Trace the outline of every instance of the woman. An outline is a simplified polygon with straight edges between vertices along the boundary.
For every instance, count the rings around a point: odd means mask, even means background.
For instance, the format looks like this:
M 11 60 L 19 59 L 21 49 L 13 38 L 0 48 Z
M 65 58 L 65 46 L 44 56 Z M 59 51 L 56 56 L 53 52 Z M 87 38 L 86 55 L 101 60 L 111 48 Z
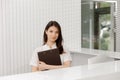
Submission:
M 61 30 L 61 28 L 58 22 L 54 21 L 50 21 L 46 26 L 45 30 L 44 31 L 44 37 L 43 42 L 44 40 L 43 46 L 39 47 L 36 49 L 35 50 L 32 57 L 30 64 L 32 66 L 32 70 L 33 72 L 35 71 L 39 71 L 49 69 L 53 69 L 62 68 L 69 67 L 71 63 L 72 59 L 70 55 L 69 50 L 68 52 L 62 44 L 63 40 Z M 62 65 L 56 65 L 58 66 L 54 65 L 49 65 L 43 62 L 38 60 L 38 56 L 37 54 L 38 52 L 48 50 L 53 49 L 55 48 L 59 48 L 61 63 L 62 61 Z

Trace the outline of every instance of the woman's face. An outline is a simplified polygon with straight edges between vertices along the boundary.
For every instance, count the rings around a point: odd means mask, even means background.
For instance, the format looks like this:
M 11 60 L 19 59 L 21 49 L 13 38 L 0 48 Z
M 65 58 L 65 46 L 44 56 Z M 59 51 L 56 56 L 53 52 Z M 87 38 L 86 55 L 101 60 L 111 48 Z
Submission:
M 59 31 L 58 30 L 55 26 L 51 26 L 46 32 L 48 41 L 55 42 L 57 39 L 59 35 Z

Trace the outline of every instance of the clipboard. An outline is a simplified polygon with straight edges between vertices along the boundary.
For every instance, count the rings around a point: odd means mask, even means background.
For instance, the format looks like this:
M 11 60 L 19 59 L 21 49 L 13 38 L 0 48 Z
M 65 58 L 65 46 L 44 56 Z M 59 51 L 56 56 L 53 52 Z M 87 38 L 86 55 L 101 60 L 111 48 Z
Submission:
M 39 61 L 42 61 L 46 63 L 46 64 L 53 65 L 61 65 L 61 61 L 59 51 L 59 49 L 57 48 L 53 49 L 47 50 L 46 51 L 38 52 L 38 55 Z

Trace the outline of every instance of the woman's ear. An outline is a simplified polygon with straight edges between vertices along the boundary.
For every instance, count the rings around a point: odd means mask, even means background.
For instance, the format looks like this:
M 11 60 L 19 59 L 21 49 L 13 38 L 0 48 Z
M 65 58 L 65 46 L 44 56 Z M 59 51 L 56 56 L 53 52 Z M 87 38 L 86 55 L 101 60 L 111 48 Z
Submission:
M 46 29 L 45 33 L 47 34 L 48 33 Z

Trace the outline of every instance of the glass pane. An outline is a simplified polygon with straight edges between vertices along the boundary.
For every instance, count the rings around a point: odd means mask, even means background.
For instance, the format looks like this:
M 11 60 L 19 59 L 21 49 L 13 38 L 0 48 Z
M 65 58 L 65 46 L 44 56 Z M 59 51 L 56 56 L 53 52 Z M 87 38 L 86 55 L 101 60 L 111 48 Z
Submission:
M 82 39 L 81 37 L 82 44 L 82 48 L 90 48 L 104 50 L 112 50 L 110 51 L 114 50 L 114 38 L 113 32 L 112 30 L 115 25 L 114 24 L 114 15 L 113 17 L 114 12 L 114 8 L 113 4 L 109 2 L 93 1 L 86 1 L 82 0 L 81 9 L 81 27 L 82 25 L 81 29 L 82 35 L 81 33 Z M 112 45 L 113 47 L 111 47 Z
M 110 32 L 111 29 L 111 25 L 110 14 L 102 14 L 104 15 L 99 15 L 99 25 L 100 29 L 99 42 L 99 49 L 104 50 L 109 50 L 110 48 L 108 47 L 112 44 L 110 43 L 111 39 L 110 41 L 111 37 L 110 39 L 111 35 L 110 37 L 111 33 L 110 35 L 111 31 Z
M 89 8 L 90 4 L 88 3 L 86 3 L 82 4 L 81 8 L 82 6 L 81 11 L 82 9 L 81 14 L 82 14 L 81 18 L 82 18 L 81 22 L 83 27 L 81 27 L 82 29 L 81 33 L 82 31 L 82 36 L 81 34 L 82 38 L 82 47 L 85 48 L 89 48 L 90 46 L 90 35 L 89 37 L 90 29 L 90 25 L 89 27 L 90 21 L 89 22 L 90 16 L 90 14 L 89 16 L 90 10 L 90 6 Z

